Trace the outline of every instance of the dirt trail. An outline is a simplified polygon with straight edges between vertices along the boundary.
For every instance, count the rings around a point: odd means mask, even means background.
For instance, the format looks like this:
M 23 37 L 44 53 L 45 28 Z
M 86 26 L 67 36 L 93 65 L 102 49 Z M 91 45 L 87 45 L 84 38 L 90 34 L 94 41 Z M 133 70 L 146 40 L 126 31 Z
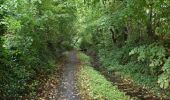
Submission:
M 75 80 L 76 70 L 78 68 L 76 68 L 79 62 L 77 58 L 77 54 L 76 51 L 73 51 L 69 52 L 69 53 L 63 69 L 63 72 L 61 83 L 59 87 L 59 91 L 57 92 L 59 92 L 57 96 L 57 100 L 80 100 L 80 97 L 77 91 L 76 84 L 76 78 Z

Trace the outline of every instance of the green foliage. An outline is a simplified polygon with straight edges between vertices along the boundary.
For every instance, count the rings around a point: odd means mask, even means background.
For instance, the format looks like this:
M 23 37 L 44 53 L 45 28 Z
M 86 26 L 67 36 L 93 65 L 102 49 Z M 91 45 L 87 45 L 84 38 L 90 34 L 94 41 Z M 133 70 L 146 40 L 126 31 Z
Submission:
M 15 33 L 18 29 L 18 32 L 21 28 L 21 26 L 20 22 L 13 18 L 6 17 L 4 20 L 4 22 L 1 22 L 1 23 L 6 25 L 8 30 L 6 30 L 10 33 Z
M 170 58 L 168 58 L 162 68 L 163 73 L 159 76 L 158 83 L 159 83 L 161 88 L 167 89 L 170 85 Z
M 168 10 L 170 6 L 170 2 L 167 0 L 160 0 L 156 1 L 150 0 L 106 0 L 93 0 L 89 1 L 82 2 L 78 1 L 81 6 L 82 7 L 78 7 L 77 15 L 79 19 L 78 22 L 79 34 L 86 34 L 88 39 L 89 32 L 92 36 L 89 41 L 91 45 L 87 42 L 82 41 L 82 45 L 81 47 L 95 50 L 98 54 L 99 58 L 103 65 L 109 71 L 116 71 L 121 72 L 128 76 L 129 75 L 136 81 L 141 84 L 144 84 L 150 87 L 154 87 L 159 88 L 156 80 L 162 88 L 168 88 L 169 84 L 169 72 L 168 67 L 163 66 L 167 66 L 169 54 L 169 28 L 168 28 L 170 20 L 169 19 L 169 12 Z
M 139 61 L 146 62 L 147 62 L 149 67 L 150 67 L 151 74 L 153 75 L 157 74 L 157 75 L 161 72 L 158 72 L 162 70 L 160 70 L 161 68 L 161 67 L 163 64 L 166 58 L 165 57 L 165 52 L 166 54 L 165 49 L 163 46 L 159 46 L 155 44 L 150 44 L 152 45 L 146 45 L 135 48 L 132 50 L 131 51 L 129 54 L 130 55 L 138 54 L 137 60 Z
M 13 54 L 15 52 L 22 52 L 24 55 L 24 52 L 28 52 L 30 47 L 31 47 L 32 43 L 33 43 L 33 39 L 30 37 L 25 37 L 25 38 L 19 35 L 15 34 L 14 35 L 12 34 L 8 34 L 3 37 L 2 38 L 4 41 L 3 46 L 5 50 L 9 53 Z M 17 50 L 19 51 L 16 51 Z
M 80 47 L 82 49 L 87 49 L 87 47 L 91 47 L 92 45 L 92 43 L 91 38 L 92 38 L 91 34 L 89 34 L 87 35 L 82 37 Z
M 123 77 L 133 79 L 136 84 L 141 85 L 144 87 L 151 89 L 153 89 L 155 92 L 160 93 L 161 91 L 157 82 L 158 77 L 155 75 L 151 75 L 150 72 L 151 74 L 150 68 L 146 62 L 141 62 L 137 61 L 136 56 L 132 57 L 129 56 L 129 51 L 130 53 L 131 48 L 133 48 L 133 46 L 124 46 L 126 47 L 118 48 L 114 48 L 114 50 L 106 52 L 105 50 L 105 52 L 101 50 L 98 54 L 103 67 L 106 68 L 109 73 L 114 73 L 114 72 L 122 76 Z
M 80 61 L 84 61 L 82 63 L 86 65 L 90 65 L 90 57 L 86 55 L 83 53 L 79 53 L 79 56 L 78 54 Z
M 63 1 L 53 0 L 12 0 L 3 0 L 3 2 L 0 2 L 0 40 L 1 38 L 0 45 L 0 99 L 14 99 L 14 98 L 18 99 L 21 97 L 30 95 L 30 97 L 34 98 L 37 87 L 39 83 L 39 80 L 35 80 L 35 77 L 41 74 L 47 75 L 51 73 L 55 67 L 54 65 L 56 62 L 56 58 L 60 56 L 64 51 L 72 48 L 73 39 L 76 31 L 74 26 L 75 16 L 75 6 L 72 2 L 67 0 Z
M 17 97 L 28 94 L 37 85 L 28 86 L 29 82 L 34 80 L 34 76 L 41 74 L 47 74 L 52 72 L 54 67 L 56 57 L 59 57 L 64 51 L 72 49 L 74 46 L 78 46 L 82 49 L 88 49 L 95 50 L 100 57 L 100 59 L 109 71 L 115 70 L 130 74 L 142 83 L 146 80 L 145 84 L 150 84 L 152 80 L 156 80 L 158 77 L 158 82 L 162 88 L 169 88 L 169 47 L 170 19 L 169 15 L 170 1 L 168 0 L 102 0 L 1 0 L 0 3 L 0 87 L 0 97 L 10 99 L 13 97 Z
M 90 58 L 86 55 L 81 53 L 79 54 L 81 62 L 83 63 L 79 73 L 79 82 L 80 82 L 79 84 L 80 86 L 83 85 L 82 88 L 83 89 L 82 92 L 87 91 L 88 91 L 88 94 L 85 94 L 92 97 L 91 99 L 99 99 L 104 100 L 102 99 L 113 100 L 117 100 L 121 99 L 125 100 L 129 100 L 129 97 L 125 96 L 125 94 L 124 94 L 117 89 L 117 87 L 113 86 L 111 82 L 107 81 L 100 73 L 96 71 L 91 67 L 90 66 L 89 64 L 90 63 L 89 59 Z M 89 63 L 87 65 L 87 63 L 88 61 Z

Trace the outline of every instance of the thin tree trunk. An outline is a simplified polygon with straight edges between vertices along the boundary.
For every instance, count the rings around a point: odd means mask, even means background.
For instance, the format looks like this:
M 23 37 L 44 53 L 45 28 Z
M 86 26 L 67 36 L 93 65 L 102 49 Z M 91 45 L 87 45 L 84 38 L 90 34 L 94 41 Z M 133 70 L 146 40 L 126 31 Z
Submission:
M 154 40 L 155 40 L 155 34 L 153 28 L 153 3 L 151 3 L 150 6 L 149 19 L 147 27 L 147 31 L 149 38 L 149 39 Z
M 110 30 L 112 37 L 112 41 L 114 45 L 116 42 L 115 35 L 113 29 L 110 29 Z

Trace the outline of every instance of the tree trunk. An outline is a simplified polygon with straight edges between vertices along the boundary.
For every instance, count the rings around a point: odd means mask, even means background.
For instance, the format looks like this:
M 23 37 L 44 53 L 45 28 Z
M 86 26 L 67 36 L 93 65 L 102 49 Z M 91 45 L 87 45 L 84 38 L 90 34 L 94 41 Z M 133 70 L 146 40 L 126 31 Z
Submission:
M 112 37 L 112 41 L 114 45 L 116 43 L 115 34 L 115 33 L 111 27 L 110 30 Z
M 155 31 L 153 29 L 153 3 L 151 3 L 150 6 L 149 18 L 147 28 L 147 32 L 150 40 L 155 40 L 156 34 L 155 36 Z

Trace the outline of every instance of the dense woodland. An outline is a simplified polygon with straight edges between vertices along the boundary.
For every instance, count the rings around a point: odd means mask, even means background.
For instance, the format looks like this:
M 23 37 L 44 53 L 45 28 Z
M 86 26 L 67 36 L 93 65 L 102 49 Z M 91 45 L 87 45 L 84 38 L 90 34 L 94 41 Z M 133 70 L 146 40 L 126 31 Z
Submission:
M 72 49 L 76 49 L 86 51 L 92 51 L 96 53 L 100 63 L 101 63 L 101 67 L 105 68 L 109 72 L 117 72 L 123 76 L 131 78 L 135 83 L 143 86 L 155 91 L 158 95 L 165 94 L 168 96 L 170 93 L 170 0 L 1 0 L 0 3 L 0 98 L 22 98 L 23 96 L 28 95 L 33 98 L 36 94 L 36 90 L 40 82 L 36 77 L 43 75 L 49 76 L 54 70 L 62 53 Z

